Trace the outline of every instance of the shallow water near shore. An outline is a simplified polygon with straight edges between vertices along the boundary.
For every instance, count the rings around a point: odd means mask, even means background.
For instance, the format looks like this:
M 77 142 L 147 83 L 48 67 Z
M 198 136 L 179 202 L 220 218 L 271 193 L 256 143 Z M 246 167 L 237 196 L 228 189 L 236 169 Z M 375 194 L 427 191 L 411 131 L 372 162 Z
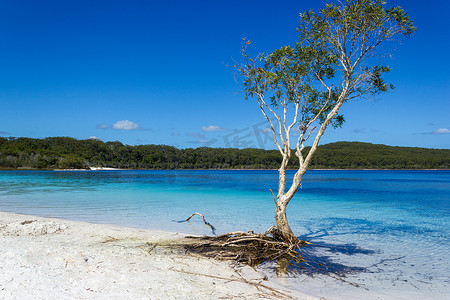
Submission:
M 303 255 L 311 262 L 298 268 L 289 268 L 289 276 L 278 280 L 294 289 L 331 299 L 450 299 L 449 261 L 450 253 L 450 171 L 308 171 L 303 180 L 302 188 L 288 206 L 288 215 L 293 231 L 313 245 L 302 249 Z M 0 171 L 0 210 L 19 213 L 149 229 L 158 229 L 191 234 L 211 234 L 211 230 L 195 217 L 188 223 L 177 223 L 195 212 L 201 212 L 216 229 L 218 234 L 236 230 L 253 230 L 261 233 L 273 224 L 274 204 L 269 189 L 277 190 L 277 171 L 191 171 L 72 171 L 63 172 L 41 171 Z M 276 277 L 271 268 L 275 263 L 267 263 L 261 267 L 266 268 L 271 276 Z

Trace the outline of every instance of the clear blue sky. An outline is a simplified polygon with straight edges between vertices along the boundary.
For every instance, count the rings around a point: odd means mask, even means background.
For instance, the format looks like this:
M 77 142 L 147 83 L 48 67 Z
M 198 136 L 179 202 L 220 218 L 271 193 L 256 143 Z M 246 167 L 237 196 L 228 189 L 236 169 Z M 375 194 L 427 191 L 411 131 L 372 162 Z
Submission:
M 295 41 L 300 12 L 321 6 L 327 1 L 263 1 L 259 0 L 169 1 L 36 1 L 2 0 L 0 6 L 0 136 L 32 137 L 69 136 L 81 139 L 97 137 L 105 141 L 119 141 L 129 144 L 168 144 L 183 148 L 207 145 L 214 147 L 247 147 L 274 148 L 263 132 L 255 136 L 254 131 L 262 132 L 266 125 L 255 101 L 245 101 L 233 77 L 233 69 L 225 65 L 240 59 L 241 38 L 246 37 L 253 41 L 251 50 L 267 52 Z M 387 3 L 404 7 L 419 28 L 416 34 L 397 48 L 388 64 L 393 68 L 389 78 L 397 88 L 392 93 L 382 95 L 377 101 L 355 100 L 342 108 L 347 121 L 343 128 L 327 131 L 321 143 L 340 141 L 359 141 L 400 146 L 413 146 L 433 148 L 450 148 L 450 47 L 449 2 L 442 0 L 425 1 L 401 0 Z

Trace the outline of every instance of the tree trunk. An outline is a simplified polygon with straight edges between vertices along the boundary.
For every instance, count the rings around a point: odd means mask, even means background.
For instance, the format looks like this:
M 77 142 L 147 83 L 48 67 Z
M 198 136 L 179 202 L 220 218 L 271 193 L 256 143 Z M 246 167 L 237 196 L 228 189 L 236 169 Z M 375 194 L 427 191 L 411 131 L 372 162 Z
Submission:
M 279 234 L 283 241 L 290 243 L 292 243 L 298 241 L 298 239 L 294 234 L 291 229 L 289 225 L 286 213 L 286 207 L 287 205 L 282 204 L 278 204 L 276 207 L 275 215 L 275 219 L 278 231 Z

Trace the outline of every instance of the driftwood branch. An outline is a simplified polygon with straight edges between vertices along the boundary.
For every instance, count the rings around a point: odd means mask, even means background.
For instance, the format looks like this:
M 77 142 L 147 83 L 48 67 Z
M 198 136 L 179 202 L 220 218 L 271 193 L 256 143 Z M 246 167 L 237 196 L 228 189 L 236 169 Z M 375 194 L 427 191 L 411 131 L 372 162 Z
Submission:
M 239 274 L 241 278 L 230 278 L 219 276 L 205 274 L 176 269 L 170 266 L 169 270 L 182 273 L 193 275 L 201 276 L 228 281 L 242 282 L 251 285 L 255 286 L 260 292 L 261 287 L 266 289 L 271 292 L 270 293 L 271 295 L 281 297 L 279 298 L 280 300 L 282 296 L 288 299 L 293 299 L 292 297 L 276 289 L 270 287 L 259 282 L 254 282 L 247 280 L 244 278 Z
M 215 234 L 215 232 L 216 228 L 208 222 L 207 222 L 205 218 L 202 214 L 196 212 L 192 214 L 185 220 L 183 221 L 179 221 L 182 222 L 189 222 L 190 219 L 195 215 L 199 215 L 203 220 L 205 225 L 209 226 L 211 229 L 213 234 Z

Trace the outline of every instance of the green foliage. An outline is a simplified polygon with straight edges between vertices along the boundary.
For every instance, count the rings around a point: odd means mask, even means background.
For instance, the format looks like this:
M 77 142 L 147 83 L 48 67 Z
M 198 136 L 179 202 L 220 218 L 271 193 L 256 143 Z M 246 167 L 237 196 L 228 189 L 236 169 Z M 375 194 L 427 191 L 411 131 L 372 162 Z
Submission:
M 444 149 L 431 149 L 411 147 L 396 147 L 357 142 L 338 142 L 320 146 L 315 154 L 312 164 L 312 168 L 349 169 L 449 169 L 450 165 L 450 150 Z
M 325 54 L 330 57 L 336 58 L 342 70 L 343 75 L 353 81 L 349 96 L 353 94 L 358 96 L 368 93 L 374 95 L 386 91 L 394 86 L 385 83 L 382 77 L 383 73 L 389 72 L 389 67 L 375 64 L 371 66 L 370 58 L 377 55 L 377 49 L 380 44 L 391 40 L 398 36 L 410 37 L 416 29 L 405 11 L 400 7 L 385 8 L 386 2 L 379 0 L 347 0 L 344 5 L 328 4 L 318 13 L 311 11 L 301 14 L 301 21 L 298 30 L 300 34 L 300 44 L 309 46 L 315 49 L 320 49 L 321 53 L 317 52 L 310 58 L 314 61 L 320 61 L 320 56 Z M 323 72 L 315 72 L 319 78 L 324 79 Z M 361 69 L 357 70 L 357 65 L 363 65 Z
M 141 145 L 135 146 L 125 145 L 119 142 L 103 142 L 96 140 L 80 140 L 64 137 L 54 137 L 42 139 L 20 138 L 0 138 L 0 168 L 71 169 L 77 169 L 93 167 L 108 167 L 128 169 L 278 169 L 282 160 L 278 151 L 257 149 L 214 148 L 180 149 L 164 145 Z M 339 142 L 321 146 L 317 149 L 310 168 L 335 169 L 343 168 L 358 169 L 450 169 L 450 150 L 398 147 L 352 142 Z M 291 161 L 288 167 L 293 169 L 298 168 L 298 162 Z
M 267 120 L 266 110 L 275 115 L 279 123 L 285 123 L 287 107 L 298 109 L 299 118 L 293 118 L 300 131 L 300 143 L 307 134 L 308 128 L 315 122 L 323 125 L 331 111 L 335 111 L 330 115 L 332 127 L 341 127 L 345 118 L 337 113 L 343 102 L 357 97 L 374 96 L 394 88 L 392 84 L 386 82 L 383 75 L 390 71 L 390 67 L 380 64 L 380 57 L 386 54 L 386 47 L 382 48 L 382 53 L 378 52 L 381 44 L 386 44 L 399 37 L 410 37 L 416 29 L 405 11 L 399 7 L 385 8 L 386 2 L 379 0 L 347 0 L 339 4 L 328 4 L 318 12 L 310 11 L 300 14 L 299 38 L 294 46 L 284 46 L 266 55 L 262 53 L 255 58 L 251 58 L 246 51 L 250 41 L 244 39 L 243 56 L 246 63 L 236 67 L 242 77 L 246 99 L 255 96 Z M 281 108 L 283 112 L 277 114 L 276 110 Z

